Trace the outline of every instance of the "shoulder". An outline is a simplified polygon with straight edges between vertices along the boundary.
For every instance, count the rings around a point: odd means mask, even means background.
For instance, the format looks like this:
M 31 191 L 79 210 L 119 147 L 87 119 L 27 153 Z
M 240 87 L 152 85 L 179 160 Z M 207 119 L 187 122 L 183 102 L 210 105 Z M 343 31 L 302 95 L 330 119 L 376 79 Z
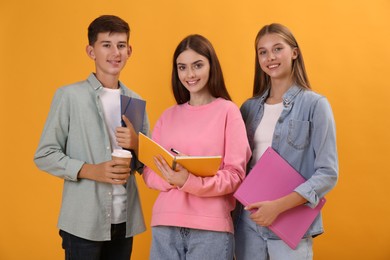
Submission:
M 301 100 L 300 102 L 304 108 L 313 112 L 314 113 L 327 114 L 331 115 L 332 113 L 331 107 L 329 102 L 327 98 L 325 96 L 311 90 L 306 90 L 301 92 Z
M 301 97 L 310 102 L 318 102 L 320 100 L 327 100 L 325 96 L 319 93 L 312 90 L 305 90 L 301 91 Z
M 255 96 L 257 97 L 252 97 L 248 99 L 242 104 L 240 108 L 241 113 L 245 118 L 249 113 L 253 112 L 253 113 L 259 109 L 262 104 L 261 99 L 263 98 L 260 96 Z
M 259 106 L 261 102 L 260 101 L 262 97 L 260 96 L 255 96 L 257 97 L 252 97 L 248 99 L 242 104 L 241 108 L 246 108 L 255 106 Z
M 303 102 L 308 103 L 313 105 L 324 104 L 328 103 L 328 102 L 327 98 L 323 95 L 311 90 L 303 90 L 301 94 L 302 98 L 301 96 Z
M 88 82 L 84 80 L 85 81 L 81 81 L 74 83 L 70 84 L 59 87 L 55 92 L 55 98 L 62 98 L 60 99 L 68 98 L 72 99 L 74 97 L 76 98 L 84 96 L 89 92 L 89 86 Z
M 220 109 L 221 107 L 227 109 L 229 111 L 239 111 L 239 109 L 237 105 L 232 101 L 223 99 L 224 98 L 219 98 L 217 101 L 217 105 Z
M 170 117 L 170 115 L 176 114 L 183 110 L 183 105 L 180 105 L 176 104 L 174 105 L 169 107 L 164 110 L 163 111 L 161 114 L 160 119 L 168 117 Z

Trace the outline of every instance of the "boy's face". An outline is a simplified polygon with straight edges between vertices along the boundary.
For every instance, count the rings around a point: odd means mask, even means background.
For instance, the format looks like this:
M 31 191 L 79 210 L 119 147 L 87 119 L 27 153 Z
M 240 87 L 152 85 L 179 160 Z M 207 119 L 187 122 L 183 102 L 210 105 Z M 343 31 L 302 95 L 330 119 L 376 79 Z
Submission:
M 114 76 L 119 77 L 120 72 L 124 67 L 127 61 L 131 54 L 131 47 L 127 41 L 127 33 L 112 33 L 106 32 L 104 33 L 99 33 L 97 37 L 97 41 L 92 45 L 94 46 L 88 45 L 87 48 L 87 53 L 89 57 L 95 61 L 96 71 L 96 75 L 105 77 L 108 76 Z

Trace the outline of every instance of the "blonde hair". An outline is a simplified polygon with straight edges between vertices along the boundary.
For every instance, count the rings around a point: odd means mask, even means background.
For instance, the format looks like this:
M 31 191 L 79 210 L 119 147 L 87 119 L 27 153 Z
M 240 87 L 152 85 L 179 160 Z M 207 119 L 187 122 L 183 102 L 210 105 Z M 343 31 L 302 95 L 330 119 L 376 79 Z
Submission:
M 293 61 L 292 66 L 292 78 L 294 83 L 301 87 L 305 89 L 311 89 L 309 81 L 307 76 L 305 67 L 303 57 L 297 42 L 291 31 L 286 27 L 280 24 L 272 23 L 263 27 L 258 33 L 255 40 L 255 70 L 253 92 L 253 96 L 257 96 L 261 95 L 269 88 L 271 83 L 269 75 L 267 74 L 261 69 L 258 58 L 257 47 L 259 41 L 264 35 L 269 34 L 276 34 L 283 38 L 286 43 L 292 48 L 296 48 L 298 52 L 298 57 Z

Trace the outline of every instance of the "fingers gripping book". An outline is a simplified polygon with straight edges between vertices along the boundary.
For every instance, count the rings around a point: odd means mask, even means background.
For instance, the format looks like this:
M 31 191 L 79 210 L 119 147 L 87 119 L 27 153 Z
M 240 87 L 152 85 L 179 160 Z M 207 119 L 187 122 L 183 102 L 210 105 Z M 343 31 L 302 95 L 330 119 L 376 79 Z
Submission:
M 222 156 L 202 156 L 180 155 L 174 155 L 166 149 L 156 142 L 147 136 L 139 132 L 139 145 L 138 156 L 140 161 L 151 169 L 158 174 L 162 175 L 159 170 L 155 164 L 153 158 L 160 154 L 164 158 L 168 165 L 170 165 L 173 170 L 175 170 L 177 164 L 179 164 L 185 168 L 191 173 L 197 176 L 206 177 L 212 176 L 216 174 L 220 167 L 222 160 Z

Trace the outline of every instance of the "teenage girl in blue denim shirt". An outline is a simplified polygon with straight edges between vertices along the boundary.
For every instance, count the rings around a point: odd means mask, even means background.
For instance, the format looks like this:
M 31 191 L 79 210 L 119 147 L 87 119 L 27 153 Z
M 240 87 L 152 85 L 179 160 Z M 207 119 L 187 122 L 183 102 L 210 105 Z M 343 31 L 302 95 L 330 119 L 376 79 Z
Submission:
M 246 126 L 248 138 L 253 154 L 248 166 L 248 173 L 266 149 L 271 146 L 299 172 L 304 176 L 307 181 L 299 186 L 291 193 L 284 197 L 271 201 L 259 202 L 249 205 L 239 213 L 236 224 L 235 238 L 237 260 L 248 259 L 252 260 L 261 259 L 300 259 L 312 259 L 313 255 L 312 246 L 312 237 L 321 234 L 323 230 L 321 213 L 316 219 L 294 251 L 268 228 L 278 216 L 282 212 L 302 204 L 315 208 L 321 199 L 334 187 L 338 178 L 338 164 L 334 121 L 332 111 L 326 98 L 315 93 L 311 90 L 306 73 L 302 54 L 294 36 L 285 26 L 278 24 L 271 24 L 263 27 L 258 33 L 255 41 L 256 57 L 253 96 L 242 105 L 241 110 Z M 252 208 L 256 210 L 253 214 L 249 213 Z

